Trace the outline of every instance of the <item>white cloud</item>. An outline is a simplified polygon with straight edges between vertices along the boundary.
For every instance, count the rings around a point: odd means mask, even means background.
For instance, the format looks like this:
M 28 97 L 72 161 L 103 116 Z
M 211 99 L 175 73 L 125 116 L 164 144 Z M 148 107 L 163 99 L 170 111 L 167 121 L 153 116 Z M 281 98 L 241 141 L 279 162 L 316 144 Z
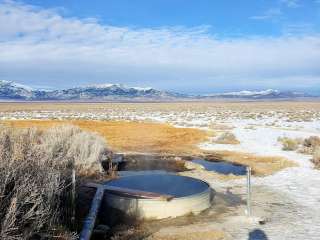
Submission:
M 281 9 L 277 8 L 272 8 L 265 11 L 265 12 L 259 15 L 254 16 L 250 17 L 250 19 L 257 20 L 266 20 L 275 19 L 282 15 L 282 13 Z
M 42 85 L 50 85 L 63 87 L 82 84 L 105 82 L 119 82 L 138 85 L 148 85 L 170 89 L 187 87 L 196 89 L 212 87 L 244 86 L 249 87 L 266 87 L 278 85 L 284 87 L 299 87 L 302 81 L 306 87 L 317 86 L 320 82 L 320 35 L 314 34 L 309 36 L 255 37 L 250 38 L 220 39 L 209 34 L 207 27 L 189 28 L 178 27 L 174 28 L 166 27 L 155 29 L 147 29 L 109 26 L 103 25 L 92 19 L 65 18 L 55 11 L 39 9 L 27 5 L 8 2 L 0 5 L 0 79 L 7 79 L 20 81 L 27 84 Z
M 310 35 L 316 34 L 316 28 L 314 24 L 306 22 L 296 22 L 298 23 L 290 24 L 284 24 L 283 29 L 283 33 L 289 35 Z
M 300 1 L 298 0 L 281 0 L 279 1 L 288 7 L 291 8 L 297 8 L 301 6 L 300 3 Z

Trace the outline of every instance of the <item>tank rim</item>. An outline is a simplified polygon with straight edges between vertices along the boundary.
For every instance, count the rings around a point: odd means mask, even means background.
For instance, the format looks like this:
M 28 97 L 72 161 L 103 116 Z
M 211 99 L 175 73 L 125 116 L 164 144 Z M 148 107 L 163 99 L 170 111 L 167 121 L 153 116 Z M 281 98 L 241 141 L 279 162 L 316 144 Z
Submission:
M 208 187 L 203 191 L 185 196 L 179 197 L 175 197 L 170 201 L 174 200 L 178 200 L 180 199 L 189 198 L 195 196 L 201 195 L 207 193 L 208 191 L 212 192 L 213 189 L 211 187 L 209 183 L 203 180 L 192 177 L 187 176 L 183 176 L 176 174 L 169 173 L 167 174 L 140 174 L 143 175 L 171 175 L 186 178 L 198 181 L 203 183 Z M 144 200 L 151 201 L 160 201 L 157 199 L 149 199 L 134 197 L 124 197 L 119 195 L 121 194 L 111 193 L 112 195 L 119 196 L 123 198 L 134 199 Z M 132 175 L 130 176 L 122 176 L 118 178 L 103 182 L 102 184 L 105 185 L 110 182 L 115 181 L 119 179 L 128 178 L 135 176 L 141 176 L 139 175 Z

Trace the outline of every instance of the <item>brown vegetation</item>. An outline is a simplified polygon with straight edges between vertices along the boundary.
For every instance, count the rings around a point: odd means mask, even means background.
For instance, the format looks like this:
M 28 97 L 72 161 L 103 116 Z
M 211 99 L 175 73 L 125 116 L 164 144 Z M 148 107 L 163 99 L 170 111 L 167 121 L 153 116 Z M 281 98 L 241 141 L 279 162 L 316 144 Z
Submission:
M 293 138 L 284 137 L 278 138 L 278 141 L 282 143 L 283 147 L 282 150 L 293 151 L 298 150 L 300 153 L 311 154 L 320 146 L 320 137 L 316 136 L 310 136 L 309 138 L 303 139 L 298 138 L 292 139 Z
M 36 234 L 40 234 L 45 233 L 46 238 L 49 239 L 58 236 L 62 239 L 71 239 L 73 234 L 68 232 L 62 233 L 59 226 L 70 220 L 70 208 L 68 211 L 68 194 L 71 175 L 71 169 L 76 168 L 78 173 L 87 174 L 93 170 L 100 170 L 99 160 L 103 153 L 107 151 L 104 140 L 92 133 L 87 133 L 82 131 L 78 128 L 70 126 L 63 126 L 51 128 L 45 131 L 41 131 L 34 128 L 17 129 L 1 126 L 0 132 L 0 239 L 15 240 L 24 239 L 28 239 Z
M 229 132 L 224 132 L 213 140 L 214 143 L 223 144 L 237 144 L 241 143 L 239 141 L 233 133 Z
M 106 109 L 134 110 L 155 111 L 161 111 L 165 112 L 170 111 L 200 111 L 204 112 L 209 110 L 240 111 L 246 111 L 249 113 L 264 113 L 268 111 L 281 111 L 288 113 L 288 117 L 301 115 L 300 110 L 319 111 L 320 109 L 320 101 L 280 101 L 282 102 L 277 101 L 273 102 L 269 101 L 265 102 L 264 101 L 258 102 L 253 101 L 251 102 L 213 101 L 208 101 L 206 102 L 185 102 L 163 103 L 79 103 L 71 102 L 73 103 L 61 102 L 63 103 L 55 102 L 44 102 L 8 103 L 9 102 L 0 103 L 0 111 L 4 112 L 21 111 L 36 111 L 47 110 L 52 111 L 56 110 L 63 111 L 69 111 L 73 110 L 78 111 L 88 111 L 93 112 L 102 111 Z M 307 116 L 301 116 L 304 118 Z
M 316 136 L 312 136 L 310 137 L 305 139 L 303 143 L 304 146 L 307 147 L 308 147 L 314 150 L 319 147 L 320 147 L 320 137 Z
M 313 158 L 312 161 L 318 169 L 319 167 L 320 169 L 320 146 L 317 148 L 316 148 L 313 154 Z
M 277 139 L 279 140 L 277 141 L 281 142 L 282 146 L 282 150 L 287 151 L 293 151 L 297 150 L 302 141 L 299 139 L 294 139 L 286 137 L 281 137 Z
M 297 165 L 293 162 L 288 160 L 282 157 L 270 156 L 258 156 L 253 154 L 245 153 L 230 151 L 216 151 L 214 152 L 206 152 L 205 157 L 206 159 L 211 160 L 209 159 L 216 160 L 224 160 L 240 164 L 249 166 L 252 168 L 254 175 L 261 176 L 268 175 L 288 167 L 293 167 Z
M 195 129 L 185 128 L 175 128 L 166 124 L 162 124 L 135 122 L 115 121 L 53 121 L 49 120 L 43 121 L 22 120 L 20 121 L 10 121 L 5 123 L 15 127 L 22 127 L 37 126 L 45 129 L 60 124 L 71 123 L 78 126 L 83 129 L 97 132 L 105 138 L 114 151 L 151 153 L 185 155 L 202 154 L 204 153 L 195 145 L 206 140 L 207 136 L 206 132 Z M 268 175 L 287 167 L 296 166 L 293 162 L 280 157 L 263 157 L 250 154 L 228 151 L 215 151 L 214 156 L 221 160 L 231 161 L 236 163 L 248 165 L 252 167 L 256 175 Z M 212 152 L 207 153 L 212 155 Z
M 283 150 L 293 151 L 297 151 L 300 153 L 312 155 L 312 161 L 315 165 L 316 167 L 320 167 L 320 137 L 316 136 L 310 136 L 309 138 L 303 139 L 293 139 L 285 137 L 277 139 L 283 144 Z
M 211 129 L 216 130 L 214 131 L 221 130 L 229 130 L 234 129 L 234 127 L 229 125 L 223 124 L 218 124 L 213 122 L 211 123 L 210 123 L 208 127 Z
M 22 120 L 20 121 L 8 121 L 6 123 L 14 127 L 26 127 L 35 126 L 43 128 L 48 128 L 57 125 L 71 123 L 81 128 L 81 129 L 93 131 L 98 133 L 105 138 L 109 145 L 114 151 L 125 152 L 160 153 L 164 154 L 168 153 L 179 154 L 189 154 L 198 151 L 197 144 L 206 140 L 207 136 L 206 132 L 197 129 L 183 128 L 176 128 L 166 124 L 147 123 L 137 122 L 113 121 L 53 121 L 47 120 L 43 121 L 29 120 Z

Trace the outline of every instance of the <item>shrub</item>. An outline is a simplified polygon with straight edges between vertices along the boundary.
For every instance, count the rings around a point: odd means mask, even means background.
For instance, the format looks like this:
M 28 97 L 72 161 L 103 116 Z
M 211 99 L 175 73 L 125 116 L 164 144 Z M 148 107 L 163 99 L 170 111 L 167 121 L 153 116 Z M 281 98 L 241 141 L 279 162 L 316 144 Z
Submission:
M 314 152 L 313 154 L 313 158 L 312 161 L 315 165 L 316 167 L 320 168 L 320 147 L 317 147 Z
M 311 147 L 309 148 L 316 149 L 318 147 L 320 147 L 320 138 L 317 136 L 312 136 L 304 140 L 303 145 L 306 147 Z
M 239 142 L 234 134 L 230 132 L 226 132 L 224 133 L 223 133 L 215 139 L 214 140 L 215 143 L 224 144 L 237 144 L 241 143 Z
M 0 235 L 0 239 L 16 240 L 21 239 L 28 239 L 38 233 L 47 232 L 47 237 L 50 238 L 50 233 L 54 229 L 63 224 L 63 219 L 65 219 L 65 203 L 63 198 L 68 190 L 68 185 L 70 181 L 70 168 L 75 167 L 81 175 L 92 169 L 100 170 L 99 160 L 102 154 L 107 151 L 104 141 L 98 136 L 94 134 L 83 132 L 78 128 L 70 126 L 63 126 L 41 131 L 33 128 L 25 129 L 16 129 L 5 127 L 0 127 Z M 64 235 L 72 236 L 71 234 L 65 233 Z
M 278 138 L 278 141 L 282 143 L 282 150 L 287 151 L 294 151 L 298 149 L 300 141 L 298 140 L 300 139 L 293 139 L 286 137 L 281 137 L 283 138 Z
M 312 155 L 314 150 L 315 149 L 310 148 L 312 147 L 307 147 L 303 145 L 299 147 L 298 152 L 303 154 Z
M 42 157 L 51 162 L 58 162 L 62 163 L 66 166 L 74 165 L 78 173 L 78 174 L 86 176 L 92 173 L 98 172 L 103 170 L 100 161 L 108 152 L 104 138 L 95 133 L 82 131 L 80 128 L 68 125 L 62 125 L 64 126 L 53 127 L 44 132 L 41 139 L 42 143 L 39 147 L 43 149 L 41 151 L 45 153 Z

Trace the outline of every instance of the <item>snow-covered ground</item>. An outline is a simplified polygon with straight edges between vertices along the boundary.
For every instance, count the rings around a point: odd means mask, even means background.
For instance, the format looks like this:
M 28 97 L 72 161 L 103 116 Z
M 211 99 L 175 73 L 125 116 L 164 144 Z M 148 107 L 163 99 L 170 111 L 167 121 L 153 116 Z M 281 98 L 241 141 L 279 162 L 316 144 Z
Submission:
M 236 127 L 232 131 L 240 142 L 240 145 L 215 144 L 211 142 L 204 143 L 200 145 L 201 148 L 209 150 L 231 150 L 254 153 L 260 155 L 271 156 L 283 156 L 299 164 L 298 167 L 290 168 L 284 170 L 267 177 L 259 177 L 253 179 L 253 185 L 257 187 L 268 188 L 278 194 L 281 198 L 274 197 L 270 199 L 263 194 L 263 198 L 257 189 L 257 196 L 255 200 L 256 205 L 265 208 L 270 207 L 269 202 L 280 205 L 272 210 L 270 222 L 262 226 L 255 226 L 257 224 L 247 224 L 233 233 L 233 237 L 237 239 L 247 239 L 248 232 L 251 228 L 256 227 L 263 230 L 270 239 L 320 239 L 319 235 L 320 227 L 320 171 L 313 168 L 313 164 L 310 162 L 311 156 L 291 151 L 283 151 L 280 144 L 277 139 L 284 136 L 292 138 L 304 138 L 315 135 L 320 136 L 320 132 L 318 128 L 320 125 L 319 121 L 300 123 L 296 126 L 294 125 L 286 129 L 282 128 L 270 127 L 261 124 L 257 120 L 255 128 L 247 128 L 252 124 L 241 120 L 236 121 L 234 120 L 228 123 Z M 243 180 L 229 181 L 229 187 L 240 186 L 244 185 Z M 255 193 L 253 190 L 253 198 L 255 198 Z M 215 181 L 211 185 L 216 186 Z
M 240 120 L 236 121 L 234 120 L 228 123 L 236 128 L 231 130 L 240 142 L 240 144 L 233 145 L 231 144 L 214 144 L 210 142 L 204 143 L 199 146 L 203 149 L 210 150 L 225 150 L 245 152 L 265 156 L 281 156 L 297 162 L 301 166 L 312 167 L 312 164 L 309 160 L 311 156 L 297 153 L 293 151 L 283 151 L 281 143 L 277 139 L 281 137 L 286 137 L 294 139 L 299 138 L 305 139 L 311 136 L 320 136 L 320 130 L 318 129 L 312 128 L 312 126 L 320 126 L 320 121 L 305 123 L 304 128 L 298 128 L 295 126 L 284 128 L 261 125 L 256 125 L 260 123 L 257 120 L 255 126 L 251 127 L 252 125 L 246 121 Z

